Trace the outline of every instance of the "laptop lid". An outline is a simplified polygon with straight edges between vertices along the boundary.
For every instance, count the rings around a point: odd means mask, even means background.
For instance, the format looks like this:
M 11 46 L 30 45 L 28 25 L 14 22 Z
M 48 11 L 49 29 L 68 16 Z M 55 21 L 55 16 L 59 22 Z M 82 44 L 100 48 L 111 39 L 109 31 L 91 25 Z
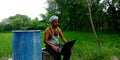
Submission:
M 71 48 L 72 46 L 73 48 L 74 43 L 75 45 L 76 40 L 71 40 L 73 41 L 70 41 L 64 44 L 62 50 L 61 48 L 61 52 L 70 50 Z

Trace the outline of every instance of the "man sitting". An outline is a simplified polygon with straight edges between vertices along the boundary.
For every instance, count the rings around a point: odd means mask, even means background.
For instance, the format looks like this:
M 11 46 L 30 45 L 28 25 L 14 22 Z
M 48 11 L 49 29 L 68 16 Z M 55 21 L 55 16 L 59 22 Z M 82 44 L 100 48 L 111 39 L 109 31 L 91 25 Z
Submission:
M 54 60 L 60 60 L 61 56 L 61 53 L 60 54 L 59 49 L 63 47 L 63 45 L 59 44 L 59 39 L 58 41 L 59 35 L 65 44 L 66 42 L 67 44 L 67 41 L 62 32 L 62 31 L 58 26 L 59 22 L 57 21 L 59 20 L 57 16 L 51 16 L 49 20 L 51 24 L 51 26 L 47 28 L 46 29 L 44 39 L 44 41 L 46 45 L 46 50 L 54 56 Z M 67 51 L 63 53 L 65 54 L 62 54 L 64 56 L 63 59 L 64 60 L 69 60 L 69 59 L 71 55 L 71 50 L 70 49 Z

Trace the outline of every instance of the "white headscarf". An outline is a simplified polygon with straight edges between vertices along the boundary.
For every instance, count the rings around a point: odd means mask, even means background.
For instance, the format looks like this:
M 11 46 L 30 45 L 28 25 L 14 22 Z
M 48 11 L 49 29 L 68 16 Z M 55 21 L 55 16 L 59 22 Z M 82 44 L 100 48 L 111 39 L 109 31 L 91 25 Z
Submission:
M 58 16 L 57 16 L 54 15 L 50 17 L 49 21 L 51 24 L 54 20 L 58 20 Z

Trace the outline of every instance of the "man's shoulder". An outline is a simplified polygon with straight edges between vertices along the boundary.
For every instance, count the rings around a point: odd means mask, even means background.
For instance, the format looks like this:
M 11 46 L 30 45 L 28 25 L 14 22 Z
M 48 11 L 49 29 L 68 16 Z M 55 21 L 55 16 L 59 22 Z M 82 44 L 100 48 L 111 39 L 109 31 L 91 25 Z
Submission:
M 62 29 L 60 27 L 56 27 L 60 30 Z
M 48 26 L 45 31 L 45 32 L 49 31 L 50 28 Z
M 49 30 L 50 27 L 47 27 L 46 30 Z
M 59 32 L 61 32 L 61 28 L 59 26 L 58 28 Z

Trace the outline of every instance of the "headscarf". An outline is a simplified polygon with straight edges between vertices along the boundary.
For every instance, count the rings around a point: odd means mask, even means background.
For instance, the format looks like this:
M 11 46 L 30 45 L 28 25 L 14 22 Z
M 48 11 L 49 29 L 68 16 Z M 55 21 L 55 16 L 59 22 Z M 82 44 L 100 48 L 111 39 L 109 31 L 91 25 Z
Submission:
M 49 21 L 51 24 L 54 20 L 58 20 L 58 16 L 57 16 L 54 15 L 50 17 Z

